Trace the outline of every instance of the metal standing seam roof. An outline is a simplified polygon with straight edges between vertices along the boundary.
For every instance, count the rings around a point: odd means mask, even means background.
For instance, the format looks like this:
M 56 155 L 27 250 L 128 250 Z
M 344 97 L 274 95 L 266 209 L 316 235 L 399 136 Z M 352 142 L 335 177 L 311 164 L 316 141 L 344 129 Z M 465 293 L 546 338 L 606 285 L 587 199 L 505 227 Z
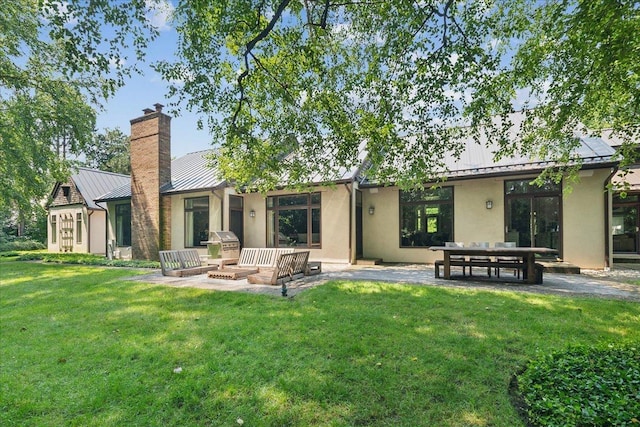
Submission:
M 162 194 L 170 194 L 216 188 L 224 185 L 226 181 L 218 177 L 217 170 L 208 166 L 208 161 L 207 157 L 215 151 L 212 149 L 187 154 L 171 161 L 171 182 L 164 185 L 159 189 Z M 131 198 L 131 188 L 130 177 L 127 177 L 127 183 L 100 195 L 97 199 L 99 201 L 110 201 L 121 200 Z
M 105 209 L 105 206 L 100 204 L 95 201 L 98 197 L 106 192 L 130 182 L 130 176 L 81 167 L 75 174 L 72 174 L 71 178 L 80 193 L 84 199 L 89 209 Z
M 226 181 L 218 176 L 218 170 L 210 166 L 208 157 L 216 151 L 213 149 L 190 153 L 185 155 L 172 161 L 171 164 L 172 171 L 171 176 L 171 182 L 162 186 L 159 192 L 166 194 L 214 188 L 224 185 Z
M 500 150 L 498 144 L 489 140 L 484 132 L 480 134 L 480 139 L 476 140 L 470 136 L 461 140 L 463 148 L 458 159 L 452 155 L 447 155 L 443 160 L 443 168 L 440 172 L 443 178 L 468 178 L 500 174 L 510 174 L 528 172 L 538 172 L 557 163 L 549 159 L 538 159 L 517 155 L 502 158 L 498 161 L 494 160 L 494 154 Z M 616 163 L 613 158 L 615 151 L 603 138 L 580 135 L 576 135 L 580 143 L 573 153 L 576 157 L 581 159 L 583 167 L 600 165 L 604 167 Z M 513 139 L 517 138 L 517 130 L 524 117 L 524 112 L 512 113 L 510 118 L 513 123 L 510 132 Z M 371 186 L 379 185 L 373 180 L 367 180 L 365 168 L 362 173 L 362 183 Z M 403 165 L 397 165 L 399 169 Z
M 461 177 L 505 172 L 535 171 L 557 164 L 549 159 L 539 159 L 520 156 L 506 157 L 494 162 L 493 154 L 498 150 L 498 145 L 485 142 L 476 142 L 469 140 L 465 142 L 465 147 L 459 159 L 451 157 L 444 160 L 448 171 L 446 175 L 450 177 Z M 588 137 L 579 137 L 580 145 L 574 152 L 575 156 L 581 159 L 584 166 L 602 164 L 609 164 L 613 162 L 613 155 L 615 151 L 612 147 L 600 138 Z
M 478 141 L 469 138 L 463 141 L 465 147 L 458 159 L 453 156 L 448 156 L 443 160 L 447 169 L 442 175 L 451 178 L 462 178 L 487 175 L 538 171 L 554 164 L 550 160 L 532 159 L 520 156 L 509 157 L 494 161 L 494 153 L 498 150 L 498 146 L 487 141 Z M 172 180 L 160 189 L 161 194 L 170 194 L 216 188 L 226 185 L 226 181 L 218 176 L 218 171 L 208 165 L 208 156 L 214 153 L 214 148 L 187 154 L 172 161 Z M 584 166 L 593 165 L 608 165 L 614 162 L 612 158 L 615 151 L 607 142 L 597 137 L 580 137 L 580 145 L 575 151 L 576 156 L 581 158 Z M 370 164 L 367 159 L 366 144 L 362 143 L 359 148 L 358 158 L 362 164 L 352 169 L 341 168 L 333 177 L 326 177 L 316 174 L 309 181 L 314 184 L 359 179 L 363 185 L 377 185 L 366 178 L 366 170 Z M 97 201 L 110 201 L 131 198 L 130 178 L 126 176 L 127 182 L 123 185 L 116 187 L 98 197 Z M 282 178 L 283 186 L 287 181 L 288 177 L 286 173 Z

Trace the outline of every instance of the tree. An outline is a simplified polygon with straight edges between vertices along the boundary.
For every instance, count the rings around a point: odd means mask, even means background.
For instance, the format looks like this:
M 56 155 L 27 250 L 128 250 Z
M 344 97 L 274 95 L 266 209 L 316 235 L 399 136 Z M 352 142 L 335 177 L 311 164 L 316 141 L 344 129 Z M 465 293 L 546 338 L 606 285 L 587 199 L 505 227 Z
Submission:
M 486 133 L 502 146 L 496 157 L 515 153 L 556 159 L 569 167 L 577 140 L 572 133 L 582 125 L 592 128 L 611 127 L 626 142 L 621 151 L 629 159 L 639 135 L 640 13 L 637 2 L 604 0 L 531 1 L 527 0 L 448 1 L 239 0 L 224 2 L 184 1 L 177 7 L 175 20 L 180 37 L 178 61 L 156 64 L 166 80 L 175 82 L 170 89 L 190 109 L 207 116 L 215 140 L 222 143 L 214 160 L 225 175 L 242 186 L 258 177 L 262 190 L 273 188 L 286 171 L 290 184 L 303 184 L 318 172 L 329 179 L 336 177 L 341 168 L 355 166 L 364 143 L 371 163 L 369 175 L 383 182 L 413 186 L 442 177 L 444 153 L 460 154 L 461 135 Z M 517 108 L 533 108 L 521 128 L 515 145 L 507 136 L 511 125 L 508 113 Z M 525 103 L 516 105 L 521 94 L 528 95 Z
M 85 159 L 85 166 L 105 171 L 123 174 L 130 174 L 130 168 L 129 137 L 123 133 L 119 128 L 114 129 L 105 129 L 103 133 L 97 133 L 94 135 L 93 142 L 84 149 Z
M 0 7 L 0 153 L 0 211 L 16 210 L 22 218 L 27 218 L 32 207 L 41 204 L 55 181 L 66 181 L 70 171 L 66 153 L 78 153 L 91 142 L 95 123 L 95 110 L 101 101 L 111 96 L 129 74 L 136 70 L 137 61 L 142 59 L 146 44 L 155 37 L 156 31 L 145 18 L 148 8 L 145 0 L 135 0 L 124 2 L 68 0 L 13 0 Z

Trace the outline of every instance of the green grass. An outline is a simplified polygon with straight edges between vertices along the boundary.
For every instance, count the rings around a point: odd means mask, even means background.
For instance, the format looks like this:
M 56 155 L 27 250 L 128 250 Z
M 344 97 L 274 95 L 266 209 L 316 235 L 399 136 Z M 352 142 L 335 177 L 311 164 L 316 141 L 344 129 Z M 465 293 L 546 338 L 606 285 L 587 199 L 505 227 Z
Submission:
M 531 358 L 572 345 L 640 340 L 640 303 L 619 301 L 358 282 L 333 282 L 304 292 L 291 299 L 259 295 L 166 287 L 122 280 L 136 271 L 95 267 L 18 262 L 0 259 L 0 425 L 145 426 L 237 426 L 240 418 L 246 426 L 519 426 L 524 425 L 510 401 L 509 381 Z

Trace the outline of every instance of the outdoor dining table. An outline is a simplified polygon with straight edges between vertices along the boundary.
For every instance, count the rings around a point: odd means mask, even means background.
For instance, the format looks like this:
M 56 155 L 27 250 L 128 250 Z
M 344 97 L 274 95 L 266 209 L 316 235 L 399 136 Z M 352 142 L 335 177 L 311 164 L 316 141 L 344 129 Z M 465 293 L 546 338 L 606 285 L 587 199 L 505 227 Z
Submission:
M 546 255 L 556 254 L 558 250 L 544 247 L 473 247 L 459 247 L 437 246 L 432 246 L 428 248 L 433 251 L 443 251 L 444 255 L 444 279 L 451 279 L 451 255 L 482 256 L 495 257 L 506 256 L 522 258 L 524 267 L 526 266 L 527 275 L 526 280 L 529 284 L 535 284 L 536 279 L 535 274 L 535 254 Z

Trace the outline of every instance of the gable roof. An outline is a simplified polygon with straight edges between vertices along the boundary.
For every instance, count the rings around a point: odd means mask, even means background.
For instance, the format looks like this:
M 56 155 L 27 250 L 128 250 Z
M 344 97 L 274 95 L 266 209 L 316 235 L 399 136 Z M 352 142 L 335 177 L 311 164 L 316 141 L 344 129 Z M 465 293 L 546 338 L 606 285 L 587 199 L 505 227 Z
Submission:
M 71 175 L 70 180 L 81 195 L 83 203 L 90 209 L 95 209 L 102 210 L 106 208 L 94 200 L 106 192 L 118 187 L 129 182 L 129 176 L 120 174 L 82 167 L 79 167 L 76 172 Z M 63 184 L 63 183 L 57 183 L 52 192 L 53 195 Z

